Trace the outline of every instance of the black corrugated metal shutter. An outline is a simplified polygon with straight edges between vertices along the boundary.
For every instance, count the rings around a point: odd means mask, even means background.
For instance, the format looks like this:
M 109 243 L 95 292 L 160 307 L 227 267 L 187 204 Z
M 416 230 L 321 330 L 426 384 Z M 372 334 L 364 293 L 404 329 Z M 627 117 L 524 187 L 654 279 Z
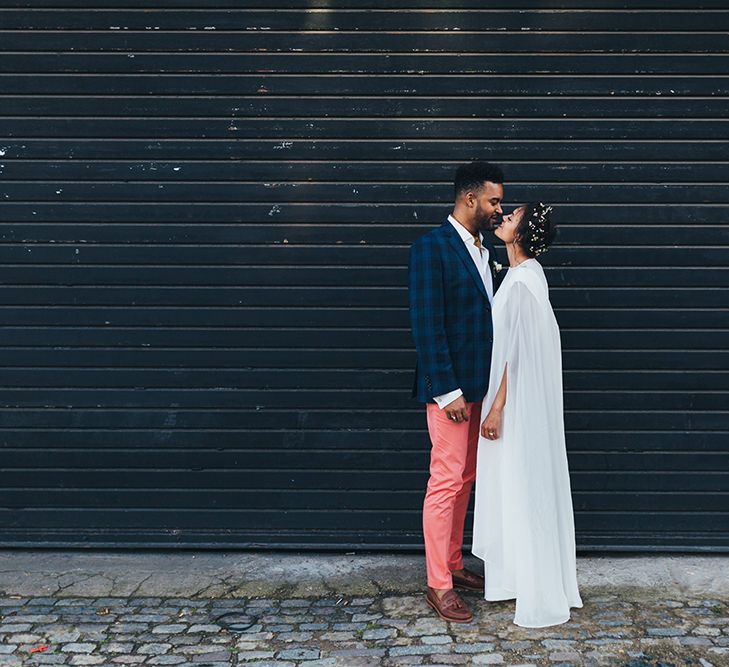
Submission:
M 0 216 L 0 340 L 2 467 L 0 545 L 417 546 L 429 450 L 422 407 L 409 400 L 413 355 L 406 308 L 407 245 L 450 212 L 453 167 L 475 157 L 501 162 L 507 172 L 509 204 L 537 198 L 554 203 L 562 226 L 560 245 L 544 257 L 563 336 L 569 445 L 579 544 L 584 548 L 729 548 L 729 431 L 727 109 L 729 90 L 729 15 L 725 1 L 659 0 L 562 2 L 470 0 L 428 4 L 422 0 L 282 0 L 274 2 L 160 0 L 152 11 L 142 0 L 1 0 L 0 5 Z

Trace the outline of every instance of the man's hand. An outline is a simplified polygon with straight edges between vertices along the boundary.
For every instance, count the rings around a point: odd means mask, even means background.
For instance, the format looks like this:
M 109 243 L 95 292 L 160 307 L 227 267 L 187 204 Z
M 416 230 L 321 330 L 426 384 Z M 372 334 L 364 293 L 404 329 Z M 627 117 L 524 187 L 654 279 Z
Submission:
M 444 409 L 449 420 L 458 423 L 468 421 L 468 412 L 467 405 L 463 396 L 459 396 L 459 397 L 447 405 Z

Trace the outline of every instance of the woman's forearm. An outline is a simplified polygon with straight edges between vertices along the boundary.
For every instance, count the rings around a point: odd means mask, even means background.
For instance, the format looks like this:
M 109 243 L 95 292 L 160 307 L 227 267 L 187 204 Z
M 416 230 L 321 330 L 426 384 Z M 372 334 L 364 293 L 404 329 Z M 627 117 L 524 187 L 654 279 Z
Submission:
M 507 370 L 508 366 L 505 366 L 503 375 L 502 376 L 501 383 L 493 402 L 491 409 L 494 410 L 503 411 L 506 402 L 507 390 Z

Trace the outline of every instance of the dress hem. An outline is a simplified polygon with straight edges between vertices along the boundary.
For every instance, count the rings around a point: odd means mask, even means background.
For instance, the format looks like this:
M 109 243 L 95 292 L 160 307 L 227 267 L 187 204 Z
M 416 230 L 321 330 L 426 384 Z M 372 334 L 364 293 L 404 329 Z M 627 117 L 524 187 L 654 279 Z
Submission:
M 571 616 L 569 613 L 564 620 L 559 620 L 543 624 L 529 624 L 521 623 L 514 619 L 514 624 L 520 627 L 529 628 L 543 628 L 550 627 L 563 624 L 571 620 Z
M 493 588 L 486 588 L 484 595 L 484 599 L 488 601 L 502 601 L 516 599 L 516 592 L 507 589 Z

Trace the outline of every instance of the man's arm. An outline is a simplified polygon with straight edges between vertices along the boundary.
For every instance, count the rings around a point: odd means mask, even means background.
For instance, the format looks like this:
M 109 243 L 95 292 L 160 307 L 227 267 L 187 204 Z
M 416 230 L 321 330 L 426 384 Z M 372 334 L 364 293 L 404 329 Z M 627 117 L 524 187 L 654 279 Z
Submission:
M 462 394 L 455 375 L 445 330 L 444 321 L 445 297 L 443 287 L 442 266 L 439 252 L 429 237 L 424 237 L 414 243 L 410 251 L 409 274 L 409 302 L 412 333 L 423 373 L 429 382 L 429 387 L 439 407 L 444 408 L 458 399 Z M 465 411 L 465 403 L 462 399 L 457 405 L 458 412 Z

